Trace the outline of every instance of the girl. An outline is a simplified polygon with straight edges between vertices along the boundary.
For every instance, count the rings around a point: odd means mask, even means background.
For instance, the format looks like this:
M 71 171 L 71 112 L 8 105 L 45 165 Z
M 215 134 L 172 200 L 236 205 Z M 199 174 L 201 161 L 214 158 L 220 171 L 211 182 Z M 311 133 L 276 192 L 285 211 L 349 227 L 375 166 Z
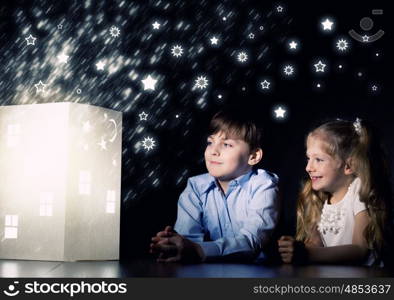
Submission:
M 307 149 L 307 163 L 306 170 L 309 176 L 299 196 L 297 207 L 297 230 L 295 239 L 289 236 L 283 236 L 278 240 L 279 252 L 284 263 L 304 261 L 326 263 L 354 263 L 379 264 L 385 256 L 387 238 L 391 233 L 391 195 L 388 166 L 382 148 L 371 128 L 366 122 L 358 119 L 354 122 L 339 120 L 326 123 L 313 130 L 307 137 L 306 143 Z

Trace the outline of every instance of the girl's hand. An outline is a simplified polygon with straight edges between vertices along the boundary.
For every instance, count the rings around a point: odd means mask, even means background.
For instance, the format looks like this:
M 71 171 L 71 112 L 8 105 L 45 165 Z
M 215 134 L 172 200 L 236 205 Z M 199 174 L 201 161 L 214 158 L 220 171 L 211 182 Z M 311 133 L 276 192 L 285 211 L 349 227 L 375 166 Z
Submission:
M 291 236 L 282 236 L 278 241 L 278 250 L 284 263 L 290 263 L 293 261 L 295 246 L 295 239 Z

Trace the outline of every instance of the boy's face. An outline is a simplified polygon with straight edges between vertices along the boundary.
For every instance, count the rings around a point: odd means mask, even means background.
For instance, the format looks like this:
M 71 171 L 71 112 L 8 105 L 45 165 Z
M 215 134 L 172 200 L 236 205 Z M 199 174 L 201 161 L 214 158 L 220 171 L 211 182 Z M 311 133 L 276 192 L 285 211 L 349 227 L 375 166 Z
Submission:
M 229 181 L 238 177 L 244 174 L 250 170 L 252 166 L 248 163 L 250 156 L 250 147 L 245 141 L 238 139 L 233 139 L 227 138 L 223 132 L 219 132 L 208 137 L 206 150 L 205 151 L 205 162 L 209 173 L 220 181 Z

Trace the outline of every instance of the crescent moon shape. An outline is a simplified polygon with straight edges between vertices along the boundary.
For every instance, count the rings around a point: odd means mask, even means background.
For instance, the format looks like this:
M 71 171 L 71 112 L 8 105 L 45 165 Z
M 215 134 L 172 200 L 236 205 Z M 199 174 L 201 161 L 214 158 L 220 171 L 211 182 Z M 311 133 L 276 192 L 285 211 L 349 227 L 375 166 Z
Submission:
M 117 136 L 117 125 L 114 119 L 110 119 L 109 122 L 113 123 L 115 127 L 114 128 L 114 133 L 111 139 L 109 139 L 109 142 L 112 142 L 110 143 L 114 142 Z

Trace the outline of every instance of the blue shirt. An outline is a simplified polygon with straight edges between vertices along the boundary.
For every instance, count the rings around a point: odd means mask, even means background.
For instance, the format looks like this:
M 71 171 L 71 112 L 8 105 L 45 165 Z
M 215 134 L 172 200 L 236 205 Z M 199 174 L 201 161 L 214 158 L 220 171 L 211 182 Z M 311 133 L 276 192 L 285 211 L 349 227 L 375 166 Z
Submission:
M 268 240 L 271 233 L 277 224 L 279 213 L 278 188 L 278 177 L 274 174 L 258 169 L 243 175 L 229 182 L 228 189 L 224 196 L 215 178 L 208 173 L 189 178 L 187 186 L 180 196 L 178 203 L 178 212 L 175 230 L 180 234 L 201 246 L 207 258 L 238 253 L 255 255 Z

